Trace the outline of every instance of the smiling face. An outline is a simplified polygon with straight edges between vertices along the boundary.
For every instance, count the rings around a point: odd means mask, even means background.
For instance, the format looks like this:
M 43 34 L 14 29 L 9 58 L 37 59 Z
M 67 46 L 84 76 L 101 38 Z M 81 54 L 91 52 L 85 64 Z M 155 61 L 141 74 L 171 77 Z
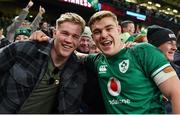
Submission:
M 121 29 L 119 25 L 115 22 L 113 18 L 109 16 L 110 17 L 105 17 L 99 20 L 96 20 L 91 26 L 92 34 L 94 41 L 99 49 L 107 56 L 109 57 L 112 56 L 116 54 L 120 51 L 123 46 L 123 44 L 120 38 Z
M 55 51 L 57 56 L 68 58 L 74 50 L 78 47 L 80 39 L 80 38 L 82 31 L 82 27 L 78 24 L 77 24 L 70 22 L 66 21 L 68 22 L 65 22 L 61 23 L 55 32 L 54 36 L 55 38 L 54 42 L 54 46 L 53 48 Z
M 168 41 L 164 43 L 158 47 L 165 55 L 166 57 L 169 61 L 173 61 L 174 57 L 174 54 L 177 49 L 176 45 L 176 41 L 172 40 L 173 41 Z
M 90 47 L 90 39 L 92 39 L 86 36 L 82 36 L 80 40 L 80 44 L 78 48 L 80 52 L 85 53 L 89 53 Z

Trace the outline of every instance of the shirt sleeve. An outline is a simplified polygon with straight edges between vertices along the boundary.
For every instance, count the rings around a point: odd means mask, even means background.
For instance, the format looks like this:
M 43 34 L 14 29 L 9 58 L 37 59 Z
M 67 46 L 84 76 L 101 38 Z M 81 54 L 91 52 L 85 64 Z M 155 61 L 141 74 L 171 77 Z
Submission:
M 15 57 L 16 52 L 15 47 L 15 43 L 13 43 L 0 49 L 0 72 L 6 72 L 11 68 L 15 61 L 16 55 Z
M 98 60 L 99 54 L 91 54 L 89 55 L 83 59 L 85 65 L 88 70 L 89 71 L 96 72 L 96 63 Z
M 142 68 L 145 73 L 147 77 L 151 77 L 157 85 L 159 85 L 163 82 L 172 77 L 175 75 L 176 75 L 176 73 L 170 64 L 170 63 L 162 52 L 157 48 L 147 43 L 143 43 L 135 47 L 136 52 L 135 50 L 137 56 L 138 56 L 140 64 L 141 64 Z

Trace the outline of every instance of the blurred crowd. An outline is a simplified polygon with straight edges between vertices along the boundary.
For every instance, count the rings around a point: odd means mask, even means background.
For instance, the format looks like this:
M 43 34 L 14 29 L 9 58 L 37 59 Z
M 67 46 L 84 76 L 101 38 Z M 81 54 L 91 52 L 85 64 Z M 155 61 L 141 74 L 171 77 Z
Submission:
M 159 12 L 159 10 L 150 9 L 146 9 L 148 8 L 144 6 L 139 6 L 141 5 L 133 3 L 129 2 L 124 1 L 126 0 L 111 0 L 113 1 L 105 0 L 101 0 L 101 1 L 109 4 L 116 8 L 126 11 L 128 10 L 138 13 L 145 15 L 148 17 L 150 17 L 148 16 L 154 17 L 160 20 L 167 21 L 172 22 L 170 23 L 180 24 L 180 18 L 173 16 L 169 14 L 165 14 L 164 12 Z

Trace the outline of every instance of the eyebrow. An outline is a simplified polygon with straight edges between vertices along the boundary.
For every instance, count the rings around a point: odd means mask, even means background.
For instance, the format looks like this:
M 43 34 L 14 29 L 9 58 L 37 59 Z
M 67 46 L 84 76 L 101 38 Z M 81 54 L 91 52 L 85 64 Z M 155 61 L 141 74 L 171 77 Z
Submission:
M 114 25 L 110 24 L 108 26 L 107 24 L 104 28 L 112 27 L 116 27 Z M 93 31 L 93 32 L 98 30 L 102 30 L 98 28 L 94 30 Z

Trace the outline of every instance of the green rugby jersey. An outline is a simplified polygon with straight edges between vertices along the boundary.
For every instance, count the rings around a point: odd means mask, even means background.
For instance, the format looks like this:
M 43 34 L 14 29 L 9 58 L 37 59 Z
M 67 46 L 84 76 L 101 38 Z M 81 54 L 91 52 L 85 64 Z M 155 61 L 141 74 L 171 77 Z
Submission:
M 103 96 L 107 112 L 110 113 L 126 113 L 130 114 L 151 113 L 164 113 L 165 111 L 162 101 L 162 95 L 159 89 L 158 90 L 158 85 L 174 75 L 175 75 L 175 71 L 168 72 L 166 73 L 162 71 L 171 65 L 169 63 L 163 54 L 156 48 L 149 44 L 145 43 L 141 43 L 138 45 L 134 46 L 131 48 L 126 48 L 122 49 L 119 53 L 112 57 L 107 58 L 102 54 L 94 55 L 90 55 L 84 60 L 86 65 L 88 66 L 90 70 L 98 72 L 98 78 Z

